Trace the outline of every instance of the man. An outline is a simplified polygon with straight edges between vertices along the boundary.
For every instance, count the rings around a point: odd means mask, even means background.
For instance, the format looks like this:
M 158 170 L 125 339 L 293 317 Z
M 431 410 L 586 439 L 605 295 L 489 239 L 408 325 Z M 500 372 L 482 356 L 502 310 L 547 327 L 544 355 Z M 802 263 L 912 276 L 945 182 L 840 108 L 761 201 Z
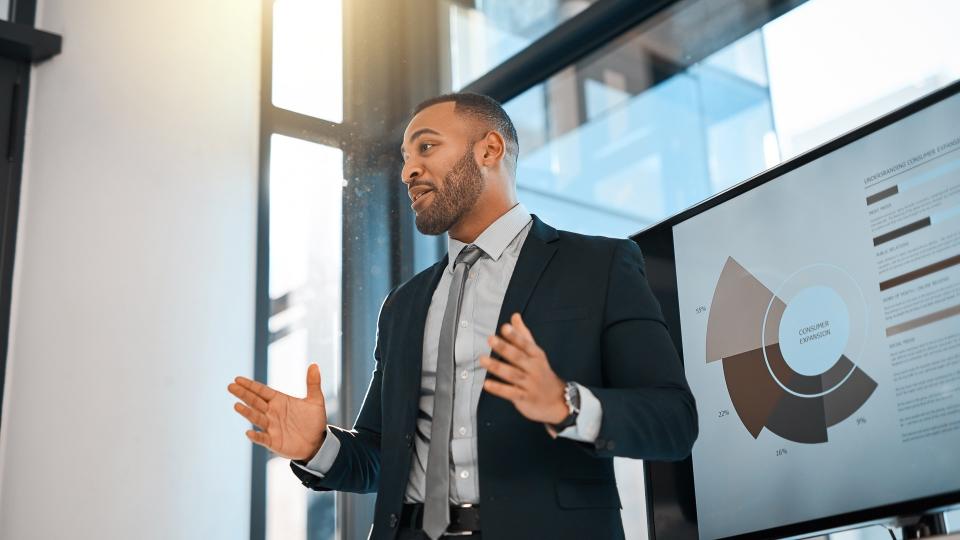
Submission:
M 299 400 L 241 376 L 227 388 L 244 402 L 234 408 L 261 430 L 246 432 L 252 441 L 292 460 L 292 471 L 311 489 L 378 493 L 371 537 L 377 539 L 437 538 L 446 534 L 499 539 L 623 538 L 613 456 L 672 461 L 688 456 L 697 433 L 697 411 L 658 306 L 646 282 L 641 254 L 634 242 L 557 231 L 528 213 L 517 201 L 515 179 L 518 146 L 516 132 L 508 116 L 493 99 L 473 94 L 451 94 L 421 103 L 404 133 L 402 178 L 410 195 L 418 229 L 427 235 L 448 234 L 448 256 L 389 293 L 379 314 L 375 370 L 362 408 L 352 431 L 327 425 L 318 367 L 313 363 L 307 370 L 307 397 Z

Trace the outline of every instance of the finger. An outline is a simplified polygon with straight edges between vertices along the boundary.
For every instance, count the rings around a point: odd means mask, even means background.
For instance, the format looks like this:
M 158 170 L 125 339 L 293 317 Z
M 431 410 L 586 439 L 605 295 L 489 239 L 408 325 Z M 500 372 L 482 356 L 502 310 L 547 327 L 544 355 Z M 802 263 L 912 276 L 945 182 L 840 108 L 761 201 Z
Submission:
M 269 425 L 269 421 L 266 415 L 240 403 L 235 403 L 234 407 L 235 411 L 248 420 L 254 425 L 262 430 L 266 430 Z
M 522 400 L 526 394 L 521 389 L 515 386 L 487 379 L 483 386 L 486 391 L 494 395 L 515 403 Z
M 251 430 L 247 430 L 245 433 L 246 435 L 252 442 L 270 449 L 270 437 L 266 432 L 260 431 Z
M 236 397 L 244 401 L 248 405 L 260 411 L 264 412 L 268 410 L 268 406 L 267 402 L 249 390 L 235 383 L 231 383 L 228 387 L 228 391 Z
M 268 402 L 276 396 L 277 391 L 257 381 L 240 376 L 235 378 L 235 382 L 241 386 L 249 390 Z
M 513 366 L 484 355 L 480 357 L 480 365 L 485 368 L 489 372 L 506 382 L 516 386 L 523 387 L 528 379 L 527 374 L 523 371 Z
M 514 320 L 513 328 L 523 337 L 523 349 L 531 356 L 539 356 L 544 354 L 542 350 L 538 345 L 532 333 L 523 320 L 520 314 L 518 313 L 514 315 L 515 322 Z
M 508 323 L 501 326 L 501 334 L 503 338 L 528 355 L 533 356 L 537 354 L 537 347 L 531 338 L 518 327 L 512 324 Z
M 309 401 L 318 401 L 322 402 L 324 398 L 323 395 L 321 381 L 321 375 L 319 367 L 316 363 L 311 363 L 308 367 L 306 378 L 307 395 L 306 398 Z
M 514 313 L 511 319 L 514 327 L 526 340 L 529 343 L 535 347 L 537 347 L 536 341 L 530 330 L 526 325 L 521 316 L 520 313 Z
M 488 343 L 494 351 L 506 360 L 515 365 L 522 366 L 529 357 L 526 353 L 509 342 L 496 336 L 488 336 Z

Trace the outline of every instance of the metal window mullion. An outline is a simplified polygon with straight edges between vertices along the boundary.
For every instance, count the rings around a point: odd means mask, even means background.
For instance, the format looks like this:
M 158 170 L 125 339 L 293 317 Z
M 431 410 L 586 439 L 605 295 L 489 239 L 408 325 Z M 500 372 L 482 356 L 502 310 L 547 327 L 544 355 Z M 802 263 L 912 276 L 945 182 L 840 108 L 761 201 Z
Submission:
M 566 21 L 532 44 L 465 87 L 463 91 L 486 94 L 503 103 L 521 94 L 525 91 L 594 52 L 678 0 L 599 0 L 576 16 Z
M 261 85 L 260 108 L 258 196 L 257 213 L 257 238 L 254 347 L 254 364 L 253 375 L 255 380 L 265 381 L 268 371 L 267 361 L 270 336 L 268 324 L 271 313 L 271 300 L 269 296 L 269 189 L 271 118 L 273 31 L 273 0 L 261 0 Z M 257 445 L 252 445 L 251 475 L 250 540 L 265 540 L 266 530 L 266 468 L 269 457 L 267 450 Z
M 305 140 L 319 144 L 336 148 L 343 148 L 345 128 L 343 124 L 336 123 L 276 107 L 268 102 L 265 118 L 270 132 Z

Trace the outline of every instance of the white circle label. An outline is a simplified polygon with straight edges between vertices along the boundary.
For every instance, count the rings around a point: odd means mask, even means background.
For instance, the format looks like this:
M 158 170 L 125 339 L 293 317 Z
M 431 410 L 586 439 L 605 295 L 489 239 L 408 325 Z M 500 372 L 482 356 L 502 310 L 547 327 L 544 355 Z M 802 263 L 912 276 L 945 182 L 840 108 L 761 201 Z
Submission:
M 831 288 L 823 286 L 812 286 L 801 290 L 789 301 L 781 319 L 779 330 L 779 343 L 784 359 L 791 369 L 802 375 L 813 376 L 822 374 L 835 364 L 844 352 L 848 342 L 850 330 L 850 320 L 847 306 L 837 292 Z

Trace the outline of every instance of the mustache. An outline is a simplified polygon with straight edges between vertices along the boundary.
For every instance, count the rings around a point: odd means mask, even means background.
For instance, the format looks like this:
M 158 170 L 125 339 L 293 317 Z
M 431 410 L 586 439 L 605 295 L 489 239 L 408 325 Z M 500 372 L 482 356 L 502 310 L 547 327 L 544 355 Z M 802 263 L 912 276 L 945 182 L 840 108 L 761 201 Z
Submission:
M 437 186 L 433 182 L 429 181 L 418 181 L 408 184 L 407 190 L 410 191 L 415 188 L 423 186 L 429 188 L 433 190 L 437 190 Z

